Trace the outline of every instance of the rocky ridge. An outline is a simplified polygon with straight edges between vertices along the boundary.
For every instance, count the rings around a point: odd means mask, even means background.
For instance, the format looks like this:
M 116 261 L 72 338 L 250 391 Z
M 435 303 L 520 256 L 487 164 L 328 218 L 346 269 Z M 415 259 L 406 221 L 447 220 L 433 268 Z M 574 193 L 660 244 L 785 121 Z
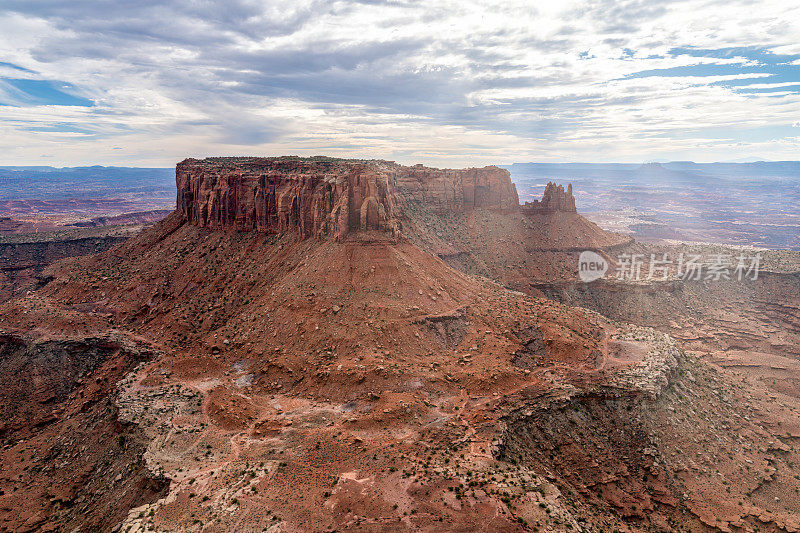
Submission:
M 572 503 L 591 515 L 578 496 L 566 493 L 542 508 L 535 490 L 518 494 L 519 480 L 536 487 L 547 482 L 536 468 L 512 464 L 498 454 L 506 426 L 521 403 L 544 406 L 536 397 L 584 398 L 610 394 L 601 387 L 613 375 L 625 376 L 616 388 L 645 391 L 663 382 L 673 354 L 646 338 L 618 346 L 611 337 L 626 330 L 598 315 L 513 293 L 494 283 L 464 275 L 404 239 L 397 242 L 301 238 L 294 230 L 278 235 L 255 231 L 213 231 L 188 224 L 177 212 L 148 231 L 104 254 L 58 263 L 45 272 L 52 280 L 27 298 L 6 303 L 3 324 L 24 331 L 50 323 L 57 308 L 76 309 L 61 327 L 70 330 L 89 318 L 88 328 L 101 331 L 113 325 L 140 339 L 158 339 L 163 355 L 117 382 L 116 404 L 121 422 L 136 425 L 149 442 L 141 457 L 152 479 L 169 479 L 168 493 L 131 509 L 121 529 L 185 529 L 199 519 L 205 526 L 230 529 L 241 523 L 282 532 L 323 529 L 413 530 L 474 529 L 477 523 L 500 532 L 579 521 Z M 612 512 L 602 512 L 590 521 L 598 531 L 619 523 Z M 626 370 L 641 364 L 649 369 L 644 374 Z
M 120 419 L 115 403 L 117 383 L 140 362 L 159 356 L 152 346 L 119 332 L 103 332 L 98 335 L 63 336 L 36 332 L 31 328 L 26 336 L 0 331 L 0 457 L 3 467 L 0 471 L 0 531 L 107 530 L 125 517 L 128 509 L 160 498 L 166 493 L 167 481 L 151 472 L 141 460 L 148 442 L 137 424 Z

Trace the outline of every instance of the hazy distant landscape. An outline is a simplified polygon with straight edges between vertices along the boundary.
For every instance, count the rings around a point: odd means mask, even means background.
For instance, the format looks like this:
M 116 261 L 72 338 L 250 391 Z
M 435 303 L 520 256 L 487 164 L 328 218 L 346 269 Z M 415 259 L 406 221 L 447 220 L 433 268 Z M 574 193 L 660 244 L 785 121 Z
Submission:
M 641 240 L 670 240 L 759 246 L 771 248 L 800 249 L 800 162 L 781 162 L 727 163 L 700 164 L 691 162 L 651 163 L 647 164 L 521 163 L 506 166 L 518 188 L 521 202 L 540 197 L 548 180 L 573 183 L 578 210 L 605 229 L 629 233 Z
M 46 166 L 28 167 L 0 166 L 0 217 L 29 221 L 33 219 L 53 225 L 74 223 L 102 216 L 114 216 L 135 212 L 170 209 L 174 208 L 175 198 L 174 168 L 160 168 L 104 167 L 100 166 L 55 168 Z
M 646 241 L 709 242 L 800 250 L 800 162 L 711 163 L 670 162 L 645 164 L 541 163 L 517 163 L 505 166 L 518 188 L 521 203 L 540 197 L 548 181 L 573 184 L 578 210 L 605 229 L 629 234 Z M 43 229 L 131 213 L 171 210 L 175 204 L 174 168 L 90 167 L 7 167 L 0 167 L 0 217 L 26 222 L 25 226 L 0 224 L 0 231 L 8 231 L 8 227 Z

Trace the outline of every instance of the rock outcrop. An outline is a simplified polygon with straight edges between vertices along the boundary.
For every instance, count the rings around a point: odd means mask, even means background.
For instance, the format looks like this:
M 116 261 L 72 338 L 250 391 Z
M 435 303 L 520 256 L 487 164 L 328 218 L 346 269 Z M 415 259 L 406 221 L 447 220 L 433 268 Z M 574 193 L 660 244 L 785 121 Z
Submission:
M 116 383 L 138 364 L 161 355 L 146 342 L 118 332 L 90 335 L 38 336 L 2 330 L 0 334 L 0 443 L 0 531 L 112 531 L 131 509 L 157 500 L 166 495 L 168 482 L 148 470 L 143 456 L 146 450 L 145 436 L 135 423 L 124 423 L 118 417 L 115 405 Z
M 331 236 L 338 240 L 353 232 L 367 230 L 383 231 L 397 238 L 399 227 L 395 213 L 397 200 L 430 204 L 438 212 L 462 211 L 474 208 L 513 210 L 519 209 L 518 195 L 507 171 L 494 167 L 447 170 L 434 169 L 421 166 L 407 167 L 390 162 L 287 157 L 283 158 L 214 158 L 202 160 L 188 159 L 178 164 L 176 170 L 178 212 L 192 225 L 217 229 L 256 230 L 273 233 L 297 231 L 301 237 Z
M 42 270 L 50 264 L 62 258 L 73 257 L 102 252 L 125 240 L 128 236 L 122 235 L 115 235 L 92 237 L 64 238 L 62 240 L 38 238 L 40 234 L 35 234 L 29 238 L 9 239 L 9 242 L 0 242 L 0 301 L 4 301 L 26 290 L 34 288 L 40 281 L 38 277 Z
M 541 213 L 564 212 L 569 212 L 573 213 L 577 212 L 571 184 L 570 183 L 565 191 L 563 185 L 558 185 L 553 182 L 548 182 L 541 201 L 525 202 L 523 208 L 523 212 L 531 214 Z
M 797 277 L 759 277 L 758 283 L 700 284 L 649 293 L 615 284 L 623 300 L 609 292 L 609 282 L 572 283 L 580 251 L 618 246 L 620 241 L 570 211 L 528 215 L 512 204 L 513 188 L 497 168 L 440 171 L 377 161 L 284 158 L 186 161 L 178 167 L 179 209 L 147 230 L 104 253 L 59 261 L 42 270 L 40 288 L 0 304 L 0 531 L 184 531 L 192 529 L 283 531 L 733 531 L 800 531 L 796 476 L 800 453 L 792 440 L 800 437 L 796 311 Z M 675 330 L 684 340 L 606 318 L 585 306 Z M 542 298 L 542 278 L 579 308 Z M 403 238 L 392 242 L 381 234 L 402 223 Z M 566 207 L 552 186 L 547 208 Z M 643 254 L 655 249 L 637 242 L 630 250 Z
M 396 224 L 393 216 L 389 182 L 386 175 L 361 162 L 345 162 L 327 159 L 304 160 L 297 158 L 216 158 L 203 160 L 188 159 L 178 164 L 176 170 L 177 194 L 177 209 L 189 223 L 199 226 L 220 229 L 256 230 L 274 233 L 296 231 L 303 237 L 330 235 L 340 239 L 353 230 L 365 229 L 379 230 L 396 233 Z
M 474 208 L 486 208 L 507 211 L 519 209 L 519 200 L 516 188 L 511 180 L 509 171 L 493 166 L 458 170 L 429 168 L 421 165 L 410 167 L 395 165 L 393 170 L 398 190 L 406 199 L 427 204 L 437 213 L 459 212 Z

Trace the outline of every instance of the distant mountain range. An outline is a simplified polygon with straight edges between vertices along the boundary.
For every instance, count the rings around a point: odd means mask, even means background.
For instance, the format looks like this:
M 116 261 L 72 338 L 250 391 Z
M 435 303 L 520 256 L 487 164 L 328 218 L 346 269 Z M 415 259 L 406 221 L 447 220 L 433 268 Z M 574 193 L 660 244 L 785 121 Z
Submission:
M 49 172 L 72 173 L 102 173 L 122 171 L 154 171 L 175 172 L 173 167 L 166 168 L 156 167 L 120 167 L 93 165 L 95 166 L 72 167 L 34 166 L 0 166 L 0 171 L 31 172 Z

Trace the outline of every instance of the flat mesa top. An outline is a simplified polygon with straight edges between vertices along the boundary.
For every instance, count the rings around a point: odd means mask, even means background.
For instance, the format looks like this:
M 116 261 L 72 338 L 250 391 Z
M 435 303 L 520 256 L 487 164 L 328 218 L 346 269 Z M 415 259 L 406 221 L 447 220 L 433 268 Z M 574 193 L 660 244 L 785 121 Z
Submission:
M 188 158 L 178 163 L 178 167 L 192 165 L 225 167 L 264 166 L 288 164 L 299 164 L 303 166 L 310 165 L 326 167 L 363 165 L 386 169 L 391 168 L 398 169 L 421 170 L 437 172 L 450 172 L 467 171 L 477 169 L 501 169 L 493 164 L 482 167 L 467 167 L 459 169 L 428 167 L 422 164 L 408 165 L 402 165 L 394 161 L 378 159 L 339 158 L 327 156 L 319 156 L 303 157 L 291 155 L 286 156 L 273 156 L 269 157 L 253 156 L 208 157 L 203 159 Z M 504 174 L 509 172 L 503 170 Z
M 287 156 L 273 156 L 269 157 L 255 156 L 240 156 L 208 157 L 203 159 L 189 158 L 185 159 L 181 163 L 231 164 L 259 164 L 289 162 L 343 164 L 368 164 L 372 163 L 397 164 L 393 161 L 374 159 L 338 158 L 326 156 L 318 156 L 304 157 L 289 155 Z

